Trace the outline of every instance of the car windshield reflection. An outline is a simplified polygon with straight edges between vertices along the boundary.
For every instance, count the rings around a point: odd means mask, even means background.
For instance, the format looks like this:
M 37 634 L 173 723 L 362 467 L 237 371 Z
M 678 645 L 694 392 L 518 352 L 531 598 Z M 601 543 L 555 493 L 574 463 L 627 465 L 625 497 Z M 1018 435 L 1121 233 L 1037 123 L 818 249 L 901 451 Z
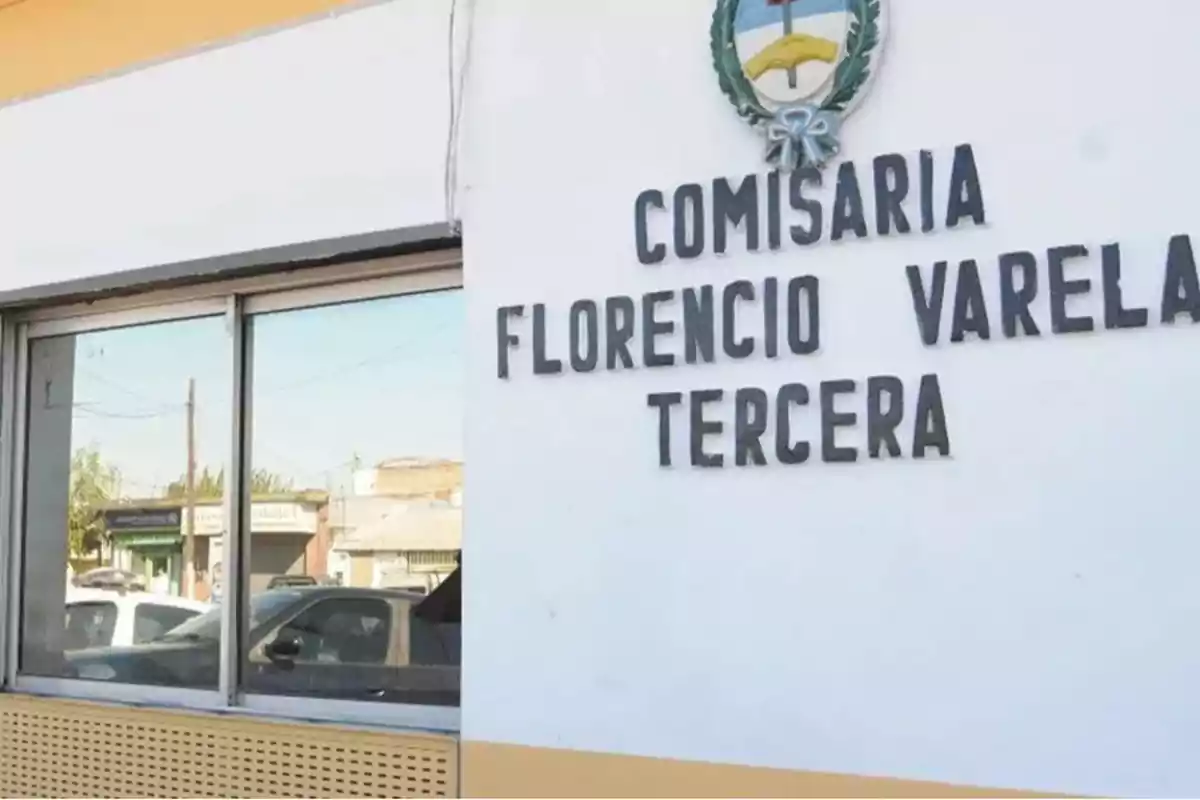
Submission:
M 221 606 L 216 606 L 207 612 L 189 620 L 159 637 L 154 641 L 207 641 L 220 642 Z M 250 628 L 253 629 L 302 596 L 300 592 L 285 590 L 270 590 L 250 598 Z

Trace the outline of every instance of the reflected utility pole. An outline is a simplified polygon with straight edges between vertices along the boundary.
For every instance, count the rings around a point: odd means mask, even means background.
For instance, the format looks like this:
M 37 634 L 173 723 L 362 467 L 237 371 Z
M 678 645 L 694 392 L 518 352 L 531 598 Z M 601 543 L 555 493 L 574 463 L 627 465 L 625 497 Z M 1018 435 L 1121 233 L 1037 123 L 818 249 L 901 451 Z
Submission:
M 184 596 L 190 599 L 196 598 L 195 543 L 195 379 L 189 377 L 187 390 L 186 421 L 187 462 L 185 484 L 185 516 L 186 534 L 184 542 Z

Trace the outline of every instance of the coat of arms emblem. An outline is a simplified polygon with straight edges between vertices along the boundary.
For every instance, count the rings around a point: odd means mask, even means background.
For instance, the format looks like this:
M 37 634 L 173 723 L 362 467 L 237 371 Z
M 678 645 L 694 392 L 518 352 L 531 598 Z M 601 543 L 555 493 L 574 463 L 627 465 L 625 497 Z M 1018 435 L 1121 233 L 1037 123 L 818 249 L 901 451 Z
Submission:
M 711 27 L 712 57 L 722 90 L 742 118 L 762 132 L 766 139 L 766 161 L 786 171 L 807 166 L 820 168 L 839 152 L 840 124 L 862 98 L 879 64 L 885 30 L 884 0 L 718 0 Z

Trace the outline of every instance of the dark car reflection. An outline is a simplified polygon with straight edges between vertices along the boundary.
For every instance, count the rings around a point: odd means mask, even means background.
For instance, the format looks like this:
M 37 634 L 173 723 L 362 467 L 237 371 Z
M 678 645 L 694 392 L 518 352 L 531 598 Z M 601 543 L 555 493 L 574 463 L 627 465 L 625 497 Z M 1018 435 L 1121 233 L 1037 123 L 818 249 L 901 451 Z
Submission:
M 427 705 L 458 705 L 460 696 L 461 614 L 429 613 L 432 606 L 420 607 L 436 598 L 398 590 L 309 586 L 271 589 L 251 598 L 247 658 L 242 662 L 243 687 L 252 692 Z M 219 606 L 142 645 L 81 650 L 66 654 L 66 678 L 194 688 L 215 688 L 219 669 L 221 614 Z

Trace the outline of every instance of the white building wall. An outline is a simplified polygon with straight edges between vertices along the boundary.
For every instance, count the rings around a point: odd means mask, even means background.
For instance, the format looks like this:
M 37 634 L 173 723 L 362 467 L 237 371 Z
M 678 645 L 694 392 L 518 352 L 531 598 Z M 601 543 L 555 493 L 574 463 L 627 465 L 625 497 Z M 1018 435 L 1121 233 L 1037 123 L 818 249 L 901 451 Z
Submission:
M 358 496 L 370 496 L 375 494 L 377 480 L 378 470 L 374 468 L 364 469 L 355 470 L 352 477 L 353 481 L 353 495 Z
M 871 158 L 933 150 L 944 194 L 951 148 L 970 142 L 978 159 L 987 226 L 800 248 L 750 254 L 736 235 L 728 254 L 642 267 L 634 250 L 634 200 L 642 190 L 765 172 L 760 139 L 739 120 L 717 87 L 708 44 L 713 3 L 687 0 L 569 4 L 547 0 L 481 0 L 469 97 L 465 252 L 472 336 L 469 425 L 464 736 L 529 745 L 1110 795 L 1193 795 L 1200 790 L 1200 700 L 1191 689 L 1200 659 L 1193 455 L 1200 433 L 1199 331 L 1185 317 L 1173 328 L 1157 324 L 1168 238 L 1197 229 L 1200 162 L 1192 156 L 1199 117 L 1189 94 L 1200 56 L 1191 44 L 1200 6 L 1175 0 L 1149 0 L 1134 7 L 1080 0 L 980 3 L 892 0 L 885 66 L 864 105 L 844 125 L 844 155 L 858 163 L 868 194 Z M 845 405 L 863 414 L 862 382 L 869 375 L 899 375 L 911 395 L 923 373 L 939 375 L 952 439 L 952 458 L 712 470 L 688 467 L 686 438 L 675 446 L 676 467 L 660 469 L 650 392 L 749 387 L 854 377 L 861 393 Z M 547 304 L 550 356 L 567 357 L 566 313 L 573 300 L 807 273 L 821 278 L 822 348 L 817 356 L 720 360 L 712 366 L 533 376 L 530 303 Z M 1005 341 L 992 305 L 994 341 L 925 347 L 919 338 L 904 267 L 977 257 L 989 303 L 998 303 L 996 255 L 1021 248 L 1041 253 L 1038 324 L 1049 330 L 1045 248 L 1080 243 L 1093 250 L 1068 273 L 1093 280 L 1091 296 L 1070 300 L 1070 312 L 1097 314 L 1099 333 Z M 1103 332 L 1099 246 L 1118 240 L 1123 247 L 1125 303 L 1151 309 L 1146 329 Z M 497 379 L 496 309 L 525 303 L 510 380 Z M 717 410 L 727 454 L 733 418 L 728 397 Z M 658 216 L 651 233 L 669 241 L 668 216 Z M 838 435 L 862 446 L 863 425 Z
M 213 50 L 0 110 L 0 208 L 0 291 L 241 251 L 445 221 L 443 182 L 447 135 L 447 11 L 442 0 L 405 0 L 372 7 Z
M 1199 372 L 1191 367 L 1198 332 L 1190 326 L 924 348 L 917 335 L 903 267 L 978 257 L 989 301 L 996 302 L 996 255 L 1007 250 L 1122 242 L 1127 303 L 1157 307 L 1167 239 L 1193 225 L 1200 165 L 1191 155 L 1197 116 L 1189 100 L 1200 8 L 1178 0 L 1150 0 L 1129 9 L 1078 0 L 994 4 L 892 0 L 885 70 L 844 131 L 845 154 L 865 169 L 876 154 L 932 149 L 943 177 L 951 147 L 969 141 L 979 162 L 988 226 L 749 255 L 736 237 L 729 255 L 641 267 L 633 249 L 633 200 L 641 190 L 764 172 L 759 141 L 736 117 L 716 87 L 708 47 L 711 4 L 685 0 L 577 4 L 536 0 L 479 0 L 465 124 L 464 201 L 471 342 L 466 548 L 470 550 L 463 722 L 466 739 L 1107 795 L 1190 795 L 1199 791 L 1200 702 L 1190 690 L 1200 654 L 1194 631 L 1200 593 L 1192 568 L 1200 553 L 1189 525 Z M 0 110 L 0 290 L 283 244 L 443 221 L 448 6 L 441 0 L 398 0 Z M 823 349 L 818 356 L 549 378 L 530 375 L 528 316 L 509 382 L 495 377 L 496 307 L 544 301 L 551 312 L 550 345 L 565 356 L 565 310 L 574 300 L 804 272 L 821 277 Z M 648 392 L 756 386 L 893 373 L 908 382 L 930 371 L 942 379 L 954 458 L 715 470 L 658 467 Z M 1095 257 L 1077 268 L 1101 285 Z M 1096 292 L 1074 310 L 1103 309 Z M 1033 311 L 1048 328 L 1045 294 Z M 759 557 L 729 560 L 730 546 Z

